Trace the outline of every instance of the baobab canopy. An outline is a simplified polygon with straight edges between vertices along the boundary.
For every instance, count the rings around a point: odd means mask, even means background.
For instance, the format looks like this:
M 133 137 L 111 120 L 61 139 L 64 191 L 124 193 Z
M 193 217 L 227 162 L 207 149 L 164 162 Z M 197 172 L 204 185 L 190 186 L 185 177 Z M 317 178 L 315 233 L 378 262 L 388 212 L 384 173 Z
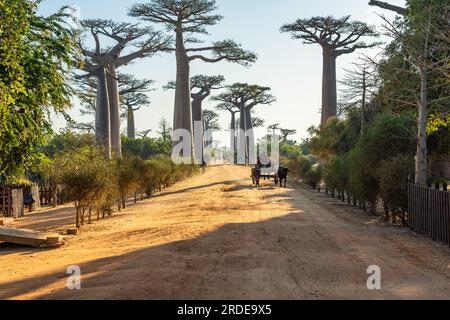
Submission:
M 320 44 L 323 50 L 323 72 L 322 95 L 322 125 L 330 118 L 337 115 L 336 64 L 336 58 L 341 55 L 352 53 L 359 49 L 371 48 L 377 46 L 380 42 L 373 42 L 367 43 L 361 39 L 368 37 L 378 37 L 378 33 L 374 29 L 363 22 L 350 20 L 350 16 L 346 16 L 341 18 L 335 18 L 331 16 L 325 17 L 313 17 L 309 19 L 299 19 L 293 23 L 285 25 L 281 27 L 281 32 L 290 33 L 293 39 L 303 40 L 303 44 Z
M 217 7 L 215 1 L 199 0 L 153 0 L 146 4 L 135 4 L 130 11 L 130 15 L 151 22 L 164 25 L 168 31 L 175 33 L 175 46 L 168 46 L 166 50 L 175 53 L 177 62 L 176 85 L 174 115 L 173 130 L 183 129 L 193 133 L 192 118 L 190 75 L 190 61 L 199 60 L 209 63 L 214 63 L 222 61 L 228 61 L 238 63 L 246 66 L 256 61 L 256 54 L 250 51 L 245 50 L 233 40 L 215 41 L 212 45 L 201 47 L 196 45 L 203 42 L 194 36 L 197 34 L 208 34 L 206 27 L 215 25 L 222 20 L 222 16 L 215 13 Z M 192 138 L 192 149 L 194 149 L 194 142 Z M 211 55 L 204 55 L 207 51 Z
M 104 19 L 93 19 L 81 21 L 85 34 L 90 34 L 94 40 L 96 46 L 92 51 L 84 46 L 82 37 L 78 43 L 85 58 L 81 68 L 90 76 L 94 75 L 97 79 L 96 135 L 98 143 L 105 147 L 110 157 L 110 147 L 119 157 L 121 153 L 120 122 L 118 79 L 117 69 L 139 58 L 149 57 L 170 44 L 170 38 L 164 36 L 161 32 L 153 30 L 151 27 L 141 27 L 136 24 L 126 22 L 120 23 Z M 100 36 L 103 36 L 116 43 L 110 47 L 102 47 Z M 132 48 L 131 52 L 124 53 L 125 48 Z

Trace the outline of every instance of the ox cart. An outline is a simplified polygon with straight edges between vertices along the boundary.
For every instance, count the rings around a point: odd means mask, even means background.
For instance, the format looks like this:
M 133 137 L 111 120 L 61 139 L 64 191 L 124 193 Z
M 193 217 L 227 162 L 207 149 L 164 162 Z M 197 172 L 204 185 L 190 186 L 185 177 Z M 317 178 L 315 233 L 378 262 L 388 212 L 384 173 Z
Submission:
M 269 180 L 273 179 L 276 186 L 278 183 L 278 169 L 280 168 L 272 167 L 273 166 L 268 167 L 260 166 L 262 167 L 255 166 L 251 168 L 251 176 L 253 184 L 254 185 L 259 186 L 260 179 Z
M 264 180 L 269 179 L 274 179 L 275 184 L 280 186 L 286 188 L 287 186 L 287 182 L 288 174 L 290 170 L 284 166 L 279 166 L 278 168 L 274 167 L 257 166 L 251 168 L 251 176 L 253 183 L 256 187 L 260 187 L 260 179 L 263 178 Z

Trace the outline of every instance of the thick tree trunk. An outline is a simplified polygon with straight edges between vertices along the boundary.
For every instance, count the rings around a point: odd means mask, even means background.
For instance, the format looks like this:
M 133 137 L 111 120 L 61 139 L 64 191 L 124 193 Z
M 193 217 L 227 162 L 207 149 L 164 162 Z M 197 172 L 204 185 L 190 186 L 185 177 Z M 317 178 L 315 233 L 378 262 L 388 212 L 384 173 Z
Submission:
M 121 148 L 120 120 L 119 99 L 118 85 L 116 67 L 111 64 L 108 68 L 107 82 L 108 84 L 108 90 L 110 109 L 110 118 L 111 126 L 110 124 L 111 136 L 111 144 L 112 150 L 115 154 L 117 156 L 121 157 L 122 153 Z
M 110 121 L 110 113 L 108 92 L 106 70 L 102 67 L 98 72 L 97 76 L 98 80 L 97 96 L 96 107 L 96 138 L 97 144 L 105 148 L 105 151 L 108 158 L 111 158 L 111 144 Z
M 204 147 L 203 140 L 204 132 L 202 114 L 202 103 L 203 99 L 202 98 L 197 96 L 198 97 L 193 97 L 192 102 L 192 122 L 194 135 L 194 146 L 197 141 L 202 141 L 201 148 L 201 160 L 203 164 L 204 156 Z M 197 127 L 197 130 L 194 129 L 195 128 L 195 124 L 196 122 L 202 124 Z
M 421 98 L 418 103 L 419 107 L 418 132 L 418 138 L 416 159 L 415 172 L 415 183 L 419 185 L 427 185 L 427 135 L 426 131 L 427 117 L 427 71 L 425 67 L 420 68 L 421 90 Z
M 237 164 L 236 145 L 236 116 L 234 112 L 231 112 L 231 116 L 230 133 L 230 151 L 233 157 L 233 163 L 236 164 Z
M 247 136 L 246 139 L 246 146 L 247 164 L 251 164 L 252 160 L 254 163 L 254 158 L 255 138 L 253 130 L 252 120 L 251 113 L 251 109 L 247 108 L 245 108 L 245 123 Z
M 136 134 L 135 133 L 135 124 L 134 111 L 132 107 L 128 107 L 127 118 L 127 137 L 130 139 L 135 139 Z
M 196 163 L 203 162 L 205 159 L 205 147 L 203 141 L 204 133 L 202 111 L 202 106 L 203 98 L 199 95 L 192 95 L 192 127 L 194 139 L 194 146 L 201 146 L 201 150 L 195 150 L 195 157 Z
M 197 97 L 192 99 L 192 115 L 193 123 L 198 122 L 202 122 L 202 99 Z
M 333 51 L 324 47 L 323 52 L 323 71 L 322 94 L 322 116 L 321 123 L 324 124 L 326 123 L 328 119 L 337 115 L 337 96 L 336 73 L 336 57 Z
M 238 143 L 238 160 L 239 164 L 248 164 L 247 160 L 246 135 L 246 131 L 245 110 L 245 105 L 241 105 L 240 108 L 239 112 L 240 114 L 239 118 L 240 122 L 239 124 Z
M 192 115 L 190 85 L 190 70 L 189 61 L 184 44 L 183 35 L 181 31 L 176 31 L 176 56 L 177 66 L 176 83 L 175 102 L 174 113 L 173 130 L 182 129 L 188 130 L 191 135 L 191 141 L 192 157 L 194 154 L 194 147 L 192 122 L 193 124 Z M 179 142 L 174 142 L 175 146 Z

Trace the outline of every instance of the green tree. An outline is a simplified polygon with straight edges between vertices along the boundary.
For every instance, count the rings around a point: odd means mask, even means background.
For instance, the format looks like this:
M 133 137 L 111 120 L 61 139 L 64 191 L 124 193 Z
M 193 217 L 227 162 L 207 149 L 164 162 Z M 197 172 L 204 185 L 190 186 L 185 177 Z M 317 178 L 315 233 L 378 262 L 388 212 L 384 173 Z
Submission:
M 449 43 L 447 37 L 441 37 L 439 31 L 448 27 L 448 15 L 442 14 L 448 11 L 448 1 L 440 0 L 431 0 L 423 1 L 409 0 L 408 9 L 402 19 L 398 19 L 392 22 L 384 17 L 386 32 L 398 42 L 401 56 L 407 61 L 418 80 L 412 91 L 420 98 L 414 99 L 412 94 L 408 95 L 414 100 L 406 102 L 417 107 L 417 142 L 415 180 L 416 184 L 426 185 L 428 174 L 427 170 L 428 166 L 427 159 L 428 154 L 427 145 L 427 134 L 426 130 L 429 110 L 438 104 L 447 110 L 449 97 L 448 82 L 445 76 L 445 72 L 448 68 L 448 49 Z M 440 92 L 439 96 L 433 95 L 433 88 Z M 437 78 L 433 73 L 441 75 L 442 79 Z
M 0 89 L 2 93 L 0 97 L 0 181 L 11 181 L 23 174 L 25 169 L 32 161 L 33 149 L 41 140 L 44 134 L 50 130 L 50 126 L 47 115 L 50 110 L 65 114 L 65 109 L 70 103 L 71 89 L 69 85 L 70 69 L 73 61 L 77 59 L 77 52 L 73 43 L 71 29 L 65 22 L 69 17 L 68 8 L 64 7 L 56 13 L 47 17 L 38 16 L 36 12 L 39 2 L 31 1 L 19 1 L 5 0 L 0 3 L 0 37 Z
M 396 217 L 399 216 L 403 224 L 406 224 L 406 213 L 408 209 L 408 186 L 411 182 L 414 175 L 414 157 L 410 154 L 408 155 L 398 155 L 388 160 L 382 162 L 376 174 L 379 182 L 380 195 L 384 202 L 386 211 L 386 219 L 389 219 L 389 212 L 392 211 L 392 222 L 396 224 Z

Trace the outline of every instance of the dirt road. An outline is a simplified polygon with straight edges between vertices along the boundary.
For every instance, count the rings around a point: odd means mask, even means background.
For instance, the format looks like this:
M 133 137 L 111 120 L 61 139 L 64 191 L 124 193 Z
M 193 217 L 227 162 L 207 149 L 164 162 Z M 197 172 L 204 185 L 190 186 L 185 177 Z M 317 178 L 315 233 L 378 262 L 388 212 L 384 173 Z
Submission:
M 151 199 L 132 206 L 118 216 L 87 226 L 82 235 L 69 239 L 64 247 L 54 250 L 42 250 L 0 246 L 0 298 L 5 299 L 277 299 L 410 299 L 414 298 L 437 299 L 450 299 L 450 250 L 409 231 L 380 222 L 359 211 L 306 189 L 296 188 L 281 189 L 266 181 L 259 190 L 249 186 L 248 168 L 225 166 L 210 168 L 207 172 L 180 183 Z M 66 208 L 63 213 L 44 214 L 42 219 L 34 215 L 17 222 L 16 226 L 59 229 L 71 220 Z M 82 275 L 81 290 L 66 290 L 66 268 L 71 265 L 80 265 Z M 367 268 L 374 264 L 381 268 L 382 289 L 373 291 L 366 289 Z

